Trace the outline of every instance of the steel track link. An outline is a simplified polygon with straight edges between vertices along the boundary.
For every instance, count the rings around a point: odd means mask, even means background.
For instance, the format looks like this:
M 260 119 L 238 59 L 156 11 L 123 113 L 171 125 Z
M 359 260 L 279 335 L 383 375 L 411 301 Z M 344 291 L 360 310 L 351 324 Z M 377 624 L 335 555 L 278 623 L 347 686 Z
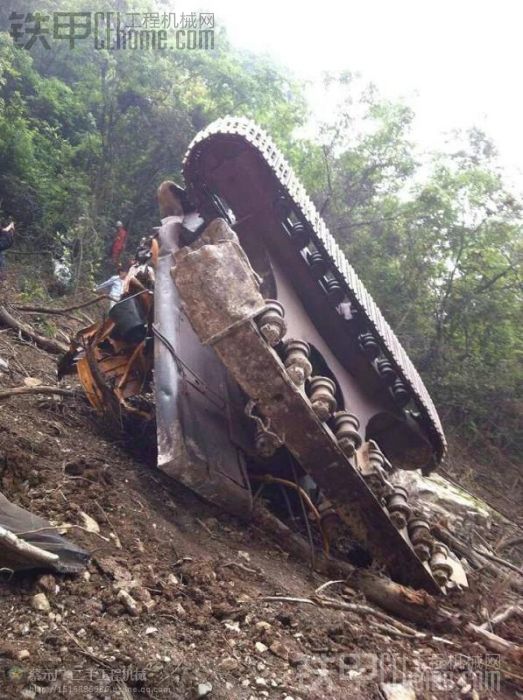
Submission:
M 241 142 L 254 151 L 274 177 L 274 191 L 275 199 L 281 194 L 285 195 L 295 213 L 308 225 L 313 243 L 330 264 L 330 269 L 342 285 L 346 294 L 378 338 L 384 355 L 392 362 L 397 373 L 410 389 L 418 409 L 429 423 L 432 441 L 439 462 L 446 454 L 447 444 L 436 408 L 418 372 L 378 307 L 334 238 L 284 156 L 268 135 L 252 121 L 242 118 L 225 117 L 215 121 L 198 133 L 189 146 L 183 162 L 183 175 L 190 194 L 198 205 L 204 204 L 207 196 L 205 192 L 205 174 L 201 169 L 202 152 L 226 141 Z

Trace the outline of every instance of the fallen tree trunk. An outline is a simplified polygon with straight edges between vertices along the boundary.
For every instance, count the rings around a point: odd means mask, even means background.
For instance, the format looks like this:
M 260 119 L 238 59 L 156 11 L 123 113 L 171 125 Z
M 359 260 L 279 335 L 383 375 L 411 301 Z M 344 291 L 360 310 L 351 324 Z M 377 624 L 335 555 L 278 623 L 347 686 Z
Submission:
M 69 396 L 76 397 L 79 395 L 76 391 L 59 387 L 47 386 L 37 386 L 33 387 L 15 387 L 11 389 L 0 391 L 0 400 L 12 397 L 12 396 L 32 394 L 47 394 L 45 395 L 54 394 L 64 396 Z
M 29 326 L 17 320 L 8 312 L 4 306 L 0 306 L 0 320 L 7 326 L 22 333 L 33 341 L 39 347 L 53 354 L 62 354 L 68 351 L 68 347 L 59 341 L 40 335 Z
M 61 308 L 25 305 L 16 305 L 14 308 L 20 311 L 55 315 L 66 314 L 72 311 L 84 308 L 109 298 L 109 295 L 100 295 L 95 298 L 85 302 L 67 307 Z
M 401 585 L 367 570 L 357 569 L 346 562 L 317 555 L 315 559 L 315 568 L 320 572 L 333 575 L 344 574 L 347 578 L 348 585 L 364 594 L 366 599 L 386 611 L 425 628 L 442 632 L 469 636 L 479 641 L 488 649 L 504 655 L 519 664 L 523 664 L 523 648 L 470 622 L 464 621 L 455 613 L 443 607 L 436 598 L 422 590 L 415 590 Z M 264 508 L 258 505 L 254 510 L 253 520 L 267 531 L 272 532 L 276 539 L 292 552 L 301 558 L 310 559 L 310 549 L 306 541 Z M 322 604 L 321 596 L 317 595 L 307 599 L 279 598 L 283 601 L 318 605 Z M 331 608 L 334 602 L 331 598 L 325 601 Z M 339 608 L 344 610 L 346 603 L 340 601 Z
M 365 570 L 355 570 L 350 579 L 349 585 L 364 593 L 367 599 L 394 614 L 415 623 L 444 631 L 455 631 L 459 625 L 454 621 L 452 613 L 442 608 L 434 597 L 422 590 L 415 590 L 404 586 Z
M 523 608 L 516 605 L 512 605 L 503 611 L 495 615 L 486 622 L 479 626 L 483 629 L 493 628 L 497 625 L 505 621 L 511 617 L 516 615 L 523 616 Z

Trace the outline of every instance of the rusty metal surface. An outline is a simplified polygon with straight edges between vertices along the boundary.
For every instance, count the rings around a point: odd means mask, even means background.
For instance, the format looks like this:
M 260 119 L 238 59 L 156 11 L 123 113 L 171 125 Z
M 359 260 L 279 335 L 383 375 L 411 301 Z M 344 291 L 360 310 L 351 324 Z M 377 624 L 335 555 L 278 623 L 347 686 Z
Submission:
M 220 308 L 220 328 L 216 324 L 216 314 L 213 320 L 212 343 L 218 356 L 244 391 L 255 403 L 260 412 L 270 421 L 270 429 L 280 437 L 287 448 L 336 508 L 340 516 L 350 527 L 355 537 L 368 545 L 371 550 L 387 567 L 395 579 L 437 593 L 439 589 L 430 572 L 417 557 L 409 543 L 393 525 L 386 512 L 360 475 L 354 462 L 343 453 L 329 427 L 317 417 L 304 391 L 291 381 L 284 365 L 277 353 L 265 341 L 251 315 L 243 312 L 242 299 L 253 295 L 248 276 L 243 276 L 231 285 L 227 270 L 215 269 L 212 285 L 207 274 L 209 256 L 216 259 L 229 257 L 210 248 L 227 248 L 229 256 L 236 250 L 229 242 L 207 245 L 178 256 L 172 273 L 181 299 L 184 311 L 195 327 L 200 329 L 202 339 L 210 337 L 202 324 L 202 320 L 211 317 L 215 308 Z
M 282 154 L 265 132 L 252 122 L 241 118 L 227 117 L 216 121 L 198 134 L 190 145 L 184 161 L 184 176 L 193 199 L 204 208 L 208 203 L 207 181 L 212 175 L 206 168 L 212 168 L 216 171 L 220 162 L 235 155 L 239 148 L 247 149 L 258 157 L 259 165 L 271 179 L 273 201 L 282 194 L 311 233 L 314 244 L 328 263 L 330 269 L 355 307 L 378 338 L 382 351 L 392 363 L 395 370 L 412 392 L 416 405 L 429 427 L 430 437 L 438 458 L 442 460 L 446 451 L 446 443 L 438 414 L 420 376 L 384 317 L 336 242 Z M 236 202 L 230 201 L 233 208 Z
M 226 372 L 213 350 L 202 345 L 181 310 L 177 291 L 170 274 L 173 253 L 177 250 L 178 231 L 179 224 L 165 224 L 159 232 L 160 249 L 156 269 L 154 320 L 155 340 L 154 348 L 156 420 L 157 424 L 158 464 L 160 469 L 210 501 L 236 514 L 246 516 L 250 513 L 252 502 L 244 467 L 242 454 L 229 437 L 228 394 Z

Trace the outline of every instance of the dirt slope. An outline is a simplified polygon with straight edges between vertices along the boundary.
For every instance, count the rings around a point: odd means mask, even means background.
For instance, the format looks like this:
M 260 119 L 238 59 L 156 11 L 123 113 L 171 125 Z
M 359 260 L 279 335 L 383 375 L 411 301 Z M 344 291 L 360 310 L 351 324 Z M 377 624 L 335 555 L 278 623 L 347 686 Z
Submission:
M 362 615 L 289 602 L 263 601 L 264 596 L 309 597 L 326 579 L 312 573 L 307 564 L 289 557 L 264 531 L 223 515 L 156 471 L 151 458 L 139 454 L 128 439 L 104 433 L 104 426 L 80 398 L 31 396 L 13 398 L 0 402 L 0 489 L 9 499 L 57 523 L 75 525 L 67 534 L 91 552 L 92 560 L 84 576 L 72 577 L 28 574 L 12 577 L 4 571 L 0 585 L 0 698 L 197 698 L 233 699 L 266 698 L 313 700 L 324 698 L 380 698 L 380 683 L 411 681 L 419 698 L 516 698 L 521 677 L 477 643 L 447 636 L 447 642 L 411 639 Z M 0 328 L 0 355 L 10 366 L 0 373 L 0 388 L 22 385 L 27 376 L 54 384 L 54 358 L 17 337 L 16 333 Z M 481 574 L 473 580 L 472 589 L 453 598 L 472 620 L 480 621 L 513 597 L 505 580 Z M 68 318 L 33 317 L 42 332 L 70 331 L 78 323 Z M 495 629 L 502 636 L 523 643 L 523 636 L 515 618 Z M 43 592 L 50 606 L 48 610 L 34 610 L 34 595 Z M 331 593 L 341 594 L 343 586 L 335 585 Z M 127 592 L 137 606 L 131 609 Z M 99 533 L 86 531 L 98 525 Z M 494 528 L 493 539 L 502 532 Z

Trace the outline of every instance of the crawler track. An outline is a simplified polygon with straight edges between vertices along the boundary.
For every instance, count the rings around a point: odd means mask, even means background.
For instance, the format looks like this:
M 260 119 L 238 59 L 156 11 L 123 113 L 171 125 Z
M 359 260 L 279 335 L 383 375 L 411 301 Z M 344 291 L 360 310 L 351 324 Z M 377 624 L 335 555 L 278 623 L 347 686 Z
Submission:
M 246 119 L 226 117 L 214 122 L 198 134 L 190 145 L 184 160 L 184 177 L 191 196 L 197 205 L 204 209 L 209 206 L 208 174 L 202 164 L 208 160 L 202 157 L 216 150 L 217 158 L 223 157 L 224 150 L 241 147 L 252 150 L 260 160 L 260 166 L 270 172 L 274 189 L 274 201 L 284 201 L 298 219 L 307 229 L 312 242 L 328 263 L 330 271 L 339 282 L 351 303 L 363 317 L 368 328 L 379 344 L 382 352 L 393 365 L 396 372 L 408 387 L 434 449 L 436 461 L 442 461 L 446 452 L 446 441 L 438 414 L 423 382 L 404 349 L 369 293 L 329 231 L 326 225 L 285 158 L 267 134 L 254 123 Z

